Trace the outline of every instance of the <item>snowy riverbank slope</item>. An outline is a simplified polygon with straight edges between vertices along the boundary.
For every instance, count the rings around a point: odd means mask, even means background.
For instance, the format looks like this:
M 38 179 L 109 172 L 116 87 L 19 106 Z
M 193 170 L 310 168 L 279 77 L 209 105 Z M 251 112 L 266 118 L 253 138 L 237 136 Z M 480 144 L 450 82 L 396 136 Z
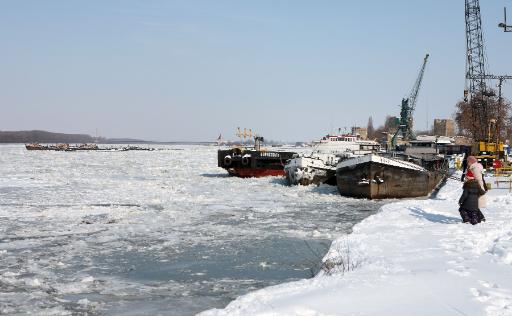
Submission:
M 323 273 L 312 279 L 278 285 L 250 293 L 235 300 L 222 310 L 209 310 L 200 315 L 421 315 L 512 315 L 512 195 L 505 189 L 493 189 L 487 194 L 488 207 L 483 210 L 488 222 L 475 226 L 461 223 L 457 203 L 461 190 L 461 182 L 449 180 L 435 199 L 401 201 L 384 206 L 381 212 L 356 225 L 352 234 L 336 239 L 324 260 L 341 256 L 346 258 L 348 249 L 351 262 L 358 266 L 355 270 L 343 273 L 338 272 L 328 276 Z

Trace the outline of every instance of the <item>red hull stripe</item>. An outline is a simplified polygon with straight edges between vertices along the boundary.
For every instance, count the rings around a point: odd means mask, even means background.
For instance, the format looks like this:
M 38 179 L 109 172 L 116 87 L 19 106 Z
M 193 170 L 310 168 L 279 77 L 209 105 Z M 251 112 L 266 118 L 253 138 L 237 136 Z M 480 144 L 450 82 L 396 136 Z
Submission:
M 284 176 L 285 174 L 284 170 L 261 169 L 246 168 L 229 168 L 228 171 L 230 175 L 245 178 L 256 177 L 277 176 Z

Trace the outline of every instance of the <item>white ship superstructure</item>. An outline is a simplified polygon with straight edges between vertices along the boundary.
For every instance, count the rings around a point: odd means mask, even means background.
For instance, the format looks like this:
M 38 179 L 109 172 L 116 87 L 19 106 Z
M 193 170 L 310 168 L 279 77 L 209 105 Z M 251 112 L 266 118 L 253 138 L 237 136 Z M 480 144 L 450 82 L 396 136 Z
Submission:
M 326 183 L 336 185 L 336 165 L 342 160 L 353 157 L 367 154 L 373 152 L 378 151 L 380 147 L 376 141 L 362 140 L 354 135 L 327 135 L 318 141 L 314 142 L 314 148 L 313 152 L 289 160 L 285 167 L 285 172 L 288 183 L 294 185 L 299 184 L 304 185 Z

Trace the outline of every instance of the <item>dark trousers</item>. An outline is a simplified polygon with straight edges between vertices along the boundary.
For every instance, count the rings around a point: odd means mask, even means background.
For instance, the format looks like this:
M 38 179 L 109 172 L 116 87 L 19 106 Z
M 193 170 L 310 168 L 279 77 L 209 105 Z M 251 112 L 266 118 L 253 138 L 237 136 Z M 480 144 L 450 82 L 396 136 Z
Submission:
M 473 225 L 475 225 L 481 222 L 481 221 L 485 221 L 485 218 L 483 214 L 480 210 L 481 209 L 472 210 L 468 210 L 460 207 L 459 212 L 464 223 L 468 222 L 472 224 Z

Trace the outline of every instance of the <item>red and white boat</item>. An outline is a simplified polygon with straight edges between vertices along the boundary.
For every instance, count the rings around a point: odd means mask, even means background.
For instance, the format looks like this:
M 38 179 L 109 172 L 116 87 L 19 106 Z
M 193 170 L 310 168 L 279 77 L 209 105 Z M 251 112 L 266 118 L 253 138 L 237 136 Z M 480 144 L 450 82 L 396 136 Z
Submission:
M 273 151 L 269 151 L 262 148 L 263 137 L 258 136 L 254 138 L 255 142 L 255 147 L 234 147 L 230 149 L 220 150 L 218 152 L 218 166 L 227 170 L 230 175 L 245 178 L 254 177 L 277 176 L 285 176 L 284 166 L 287 161 L 297 155 L 295 152 Z

